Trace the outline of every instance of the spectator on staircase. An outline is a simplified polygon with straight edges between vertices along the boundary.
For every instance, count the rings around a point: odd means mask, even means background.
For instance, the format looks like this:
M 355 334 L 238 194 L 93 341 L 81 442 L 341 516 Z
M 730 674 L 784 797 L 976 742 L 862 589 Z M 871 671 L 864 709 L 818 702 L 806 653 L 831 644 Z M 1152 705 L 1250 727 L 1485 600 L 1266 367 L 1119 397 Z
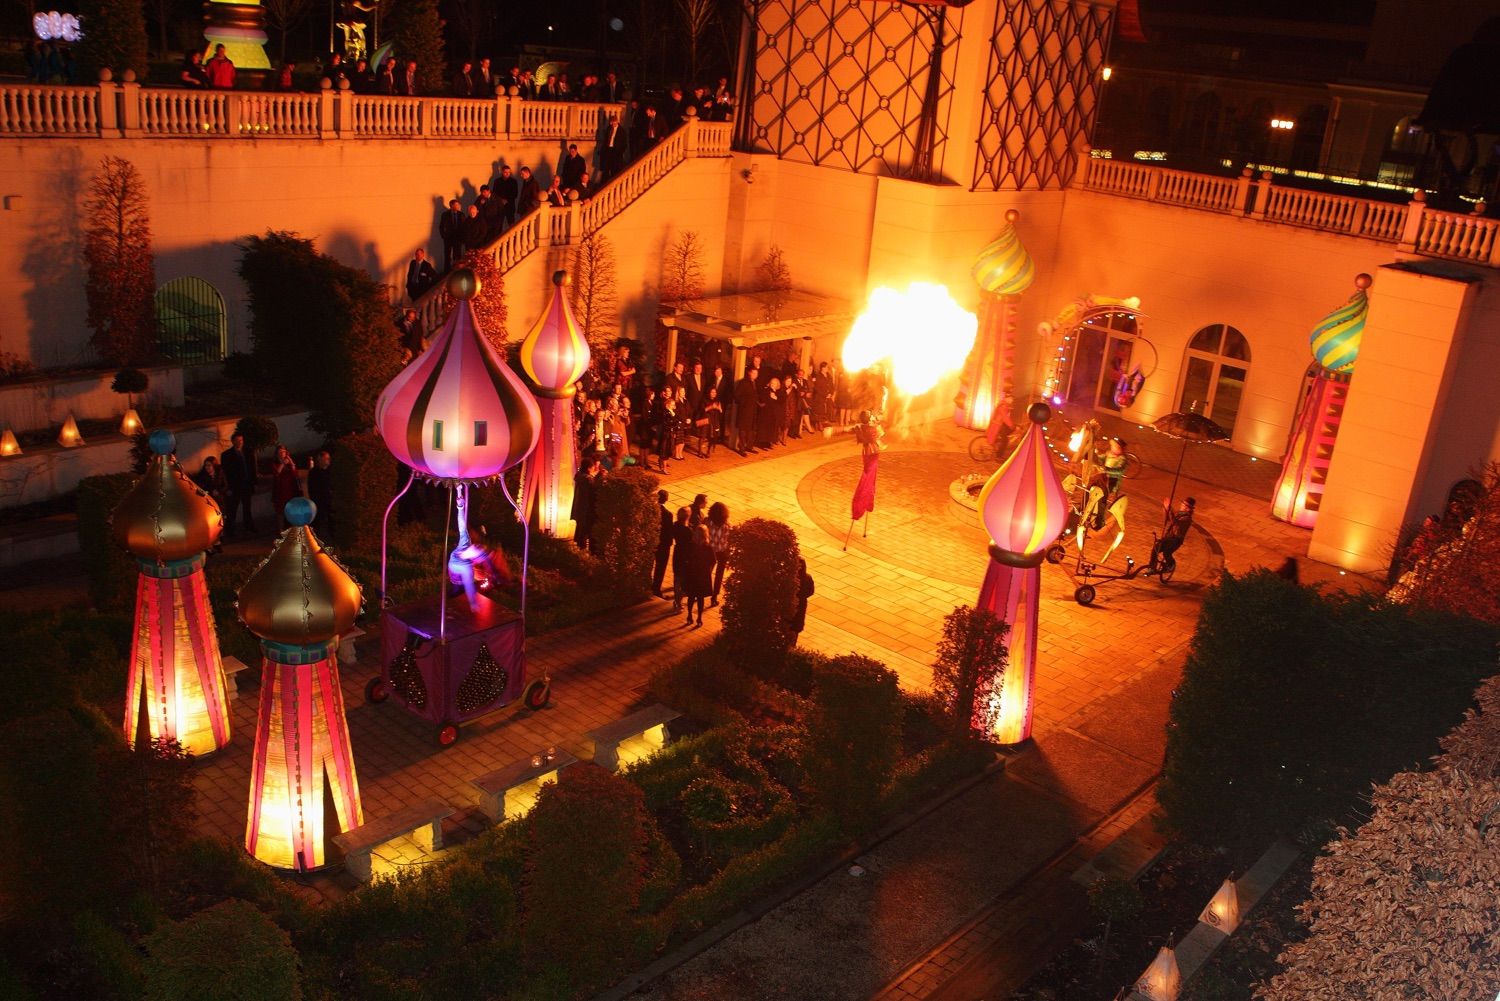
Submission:
M 406 289 L 409 299 L 414 302 L 419 299 L 436 283 L 437 277 L 436 270 L 427 258 L 425 248 L 418 247 L 408 265 L 406 280 Z

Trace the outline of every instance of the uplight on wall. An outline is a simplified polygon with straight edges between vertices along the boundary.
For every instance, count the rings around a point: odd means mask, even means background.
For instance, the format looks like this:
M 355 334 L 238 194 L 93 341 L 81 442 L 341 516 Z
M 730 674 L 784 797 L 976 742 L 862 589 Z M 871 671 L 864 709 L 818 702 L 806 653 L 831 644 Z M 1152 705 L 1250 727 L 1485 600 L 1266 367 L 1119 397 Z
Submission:
M 142 430 L 143 425 L 137 411 L 133 408 L 129 408 L 123 416 L 119 432 L 126 437 L 132 437 Z
M 1101 69 L 1101 77 L 1103 81 L 1109 81 L 1112 77 L 1112 67 L 1106 66 Z
M 1240 908 L 1236 884 L 1232 879 L 1226 879 L 1220 888 L 1199 916 L 1200 921 L 1227 935 L 1232 934 L 1240 924 Z
M 1154 1001 L 1176 1001 L 1179 994 L 1181 983 L 1180 972 L 1173 947 L 1164 946 L 1136 983 L 1135 990 L 1141 995 Z
M 1290 131 L 1295 128 L 1295 122 L 1291 120 L 1278 118 L 1273 118 L 1270 122 L 1270 128 L 1274 130 Z
M 62 426 L 57 442 L 64 448 L 72 448 L 82 446 L 84 442 L 74 417 L 70 413 Z
M 0 457 L 8 457 L 22 455 L 22 449 L 12 429 L 6 429 L 0 436 Z

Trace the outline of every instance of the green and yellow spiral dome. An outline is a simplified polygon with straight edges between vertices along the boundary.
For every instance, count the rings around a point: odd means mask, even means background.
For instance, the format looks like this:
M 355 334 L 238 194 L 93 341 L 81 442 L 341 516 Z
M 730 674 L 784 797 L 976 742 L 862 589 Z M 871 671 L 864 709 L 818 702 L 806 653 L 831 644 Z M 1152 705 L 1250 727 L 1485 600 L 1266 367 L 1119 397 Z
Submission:
M 1006 225 L 999 238 L 984 248 L 978 256 L 972 270 L 973 278 L 983 291 L 998 295 L 1018 295 L 1030 286 L 1035 276 L 1034 262 L 1020 241 L 1014 225 L 1020 213 L 1013 209 L 1006 212 Z

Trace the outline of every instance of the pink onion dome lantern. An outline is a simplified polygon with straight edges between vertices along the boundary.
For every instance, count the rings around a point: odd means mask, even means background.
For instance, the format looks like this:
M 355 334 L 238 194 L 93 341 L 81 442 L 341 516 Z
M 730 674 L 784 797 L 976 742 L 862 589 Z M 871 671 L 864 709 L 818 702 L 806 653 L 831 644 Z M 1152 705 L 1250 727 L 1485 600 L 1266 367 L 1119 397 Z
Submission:
M 353 576 L 326 551 L 310 527 L 317 506 L 298 496 L 287 503 L 284 512 L 288 525 L 271 553 L 239 590 L 236 608 L 243 624 L 262 641 L 263 665 L 248 805 L 246 848 L 253 857 L 275 868 L 308 871 L 325 866 L 325 789 L 334 806 L 338 830 L 346 833 L 364 822 L 337 662 L 340 641 L 352 628 L 362 605 L 362 593 Z
M 980 324 L 974 345 L 963 369 L 960 394 L 956 401 L 954 420 L 960 426 L 976 430 L 989 427 L 996 415 L 997 407 L 1004 406 L 1007 423 L 1014 378 L 1018 298 L 1035 280 L 1035 263 L 1021 242 L 1015 226 L 1021 215 L 1016 209 L 1006 211 L 1006 224 L 1000 236 L 977 254 L 971 273 L 983 296 Z
M 1043 432 L 1052 410 L 1044 403 L 1032 403 L 1026 414 L 1031 423 L 1011 455 L 988 480 L 979 497 L 980 519 L 991 539 L 990 560 L 980 591 L 978 607 L 990 610 L 1010 626 L 1009 659 L 998 689 L 1000 702 L 994 737 L 1002 744 L 1018 744 L 1031 736 L 1039 618 L 1040 567 L 1049 545 L 1056 540 L 1067 523 L 1068 501 Z
M 473 271 L 461 268 L 447 278 L 447 290 L 457 303 L 428 348 L 386 386 L 376 404 L 376 426 L 391 453 L 418 476 L 451 487 L 457 510 L 458 542 L 447 560 L 450 579 L 464 589 L 472 608 L 477 604 L 477 569 L 490 576 L 495 568 L 489 550 L 471 538 L 468 520 L 468 491 L 471 484 L 495 481 L 520 516 L 520 509 L 500 474 L 523 461 L 537 446 L 542 418 L 537 403 L 481 331 L 470 303 L 481 287 Z M 525 562 L 523 557 L 522 600 L 524 613 Z M 386 520 L 400 498 L 399 494 L 387 509 Z M 413 476 L 402 493 L 411 488 Z
M 568 275 L 560 270 L 552 275 L 553 289 L 549 304 L 520 345 L 518 358 L 541 408 L 541 432 L 538 446 L 526 461 L 523 479 L 523 508 L 543 533 L 559 538 L 571 538 L 576 527 L 571 515 L 577 459 L 573 401 L 577 383 L 591 362 L 588 343 L 577 324 L 567 298 Z
M 1349 300 L 1323 318 L 1313 329 L 1309 338 L 1314 360 L 1307 370 L 1282 467 L 1272 498 L 1271 512 L 1276 518 L 1310 530 L 1315 525 L 1368 314 L 1368 291 L 1373 281 L 1370 275 L 1362 272 L 1354 278 L 1355 291 Z
M 136 558 L 139 572 L 124 716 L 124 734 L 131 747 L 149 733 L 149 740 L 176 739 L 187 752 L 198 755 L 216 752 L 228 743 L 231 737 L 226 684 L 204 571 L 206 553 L 221 536 L 225 522 L 218 505 L 183 474 L 173 454 L 177 443 L 171 431 L 157 429 L 147 437 L 153 455 L 143 476 L 112 512 L 111 529 L 114 540 Z

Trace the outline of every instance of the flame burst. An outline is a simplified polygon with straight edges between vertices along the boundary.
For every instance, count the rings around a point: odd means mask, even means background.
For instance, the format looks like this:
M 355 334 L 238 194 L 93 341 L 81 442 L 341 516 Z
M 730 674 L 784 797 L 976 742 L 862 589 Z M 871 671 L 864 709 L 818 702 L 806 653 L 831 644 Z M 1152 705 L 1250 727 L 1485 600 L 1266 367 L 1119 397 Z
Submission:
M 883 286 L 872 291 L 867 308 L 856 320 L 843 347 L 842 358 L 846 372 L 857 372 L 883 362 L 889 362 L 894 387 L 905 395 L 916 396 L 931 390 L 944 376 L 961 368 L 974 344 L 978 326 L 976 315 L 963 309 L 942 285 L 913 281 L 903 293 Z

